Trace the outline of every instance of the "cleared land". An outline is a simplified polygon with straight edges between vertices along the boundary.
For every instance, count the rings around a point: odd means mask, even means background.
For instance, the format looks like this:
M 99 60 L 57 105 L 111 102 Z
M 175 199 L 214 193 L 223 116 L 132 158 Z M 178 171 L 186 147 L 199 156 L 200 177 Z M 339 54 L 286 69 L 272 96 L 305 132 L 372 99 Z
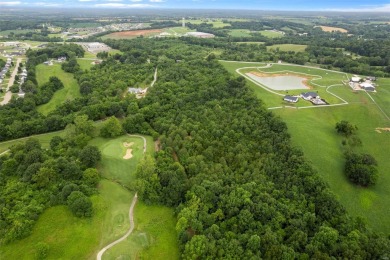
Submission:
M 141 35 L 145 37 L 157 35 L 161 33 L 162 31 L 163 30 L 156 29 L 152 29 L 150 30 L 141 30 L 127 31 L 117 32 L 106 35 L 101 38 L 105 39 L 109 38 L 112 39 L 130 39 L 135 38 L 141 36 Z
M 306 50 L 307 46 L 307 45 L 288 44 L 287 44 L 274 44 L 276 45 L 267 46 L 267 51 L 272 51 L 272 50 L 276 51 L 277 50 L 284 51 L 289 52 L 287 51 L 299 52 L 303 52 Z
M 347 74 L 306 67 L 274 64 L 271 68 L 261 68 L 262 71 L 279 71 L 283 68 L 300 73 L 314 74 L 323 77 L 313 82 L 321 86 L 334 86 L 327 89 L 347 101 L 347 105 L 331 107 L 317 107 L 317 109 L 292 109 L 288 108 L 272 110 L 286 122 L 294 144 L 302 149 L 306 157 L 322 177 L 329 185 L 331 189 L 351 215 L 367 218 L 368 226 L 379 232 L 390 233 L 390 192 L 390 176 L 387 172 L 390 167 L 390 161 L 387 156 L 390 152 L 390 132 L 386 131 L 379 133 L 374 130 L 378 128 L 390 128 L 390 122 L 364 91 L 354 92 L 346 85 L 340 85 L 341 81 L 346 79 Z M 353 185 L 346 178 L 343 172 L 344 166 L 344 160 L 342 146 L 342 137 L 337 134 L 334 128 L 336 123 L 341 120 L 346 120 L 358 126 L 358 135 L 364 145 L 355 149 L 360 152 L 372 154 L 378 162 L 379 178 L 378 182 L 374 187 L 364 188 Z M 377 103 L 386 113 L 390 113 L 390 79 L 381 79 L 377 81 L 378 93 L 369 93 Z M 250 81 L 249 85 L 263 102 L 266 107 L 283 107 L 280 97 L 266 91 Z M 235 73 L 237 68 L 254 66 L 263 67 L 267 64 L 255 63 L 221 62 L 230 72 Z M 325 93 L 320 92 L 327 88 L 318 87 L 321 98 Z M 302 103 L 302 99 L 296 104 Z M 314 143 L 308 140 L 315 140 Z
M 284 34 L 282 32 L 270 30 L 264 30 L 259 32 L 261 33 L 261 34 L 266 37 L 271 38 L 279 38 L 284 36 Z
M 251 37 L 254 36 L 250 34 L 250 30 L 244 29 L 231 29 L 233 30 L 229 30 L 229 35 L 233 37 Z
M 337 31 L 335 32 L 347 33 L 348 31 L 348 30 L 341 28 L 337 27 L 323 26 L 316 26 L 319 27 L 324 31 L 327 32 L 333 32 Z
M 46 104 L 42 105 L 37 108 L 38 112 L 39 112 L 45 115 L 54 110 L 58 104 L 60 104 L 68 100 L 72 100 L 76 98 L 81 96 L 79 91 L 79 87 L 77 82 L 74 78 L 73 74 L 64 72 L 61 68 L 61 64 L 55 64 L 51 66 L 43 65 L 45 64 L 41 64 L 36 67 L 36 74 L 39 87 L 40 86 L 49 81 L 50 76 L 55 76 L 59 78 L 62 82 L 64 84 L 64 88 L 59 90 L 55 93 L 50 101 Z

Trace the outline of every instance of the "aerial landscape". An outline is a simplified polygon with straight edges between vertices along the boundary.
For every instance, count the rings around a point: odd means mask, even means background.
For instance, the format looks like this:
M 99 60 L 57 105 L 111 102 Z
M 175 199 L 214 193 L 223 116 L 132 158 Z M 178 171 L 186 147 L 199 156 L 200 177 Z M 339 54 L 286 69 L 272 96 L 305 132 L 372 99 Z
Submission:
M 354 259 L 390 259 L 390 4 L 382 0 L 370 1 L 311 2 L 307 0 L 292 2 L 214 0 L 210 1 L 160 0 L 121 0 L 15 1 L 0 2 L 0 259 Z

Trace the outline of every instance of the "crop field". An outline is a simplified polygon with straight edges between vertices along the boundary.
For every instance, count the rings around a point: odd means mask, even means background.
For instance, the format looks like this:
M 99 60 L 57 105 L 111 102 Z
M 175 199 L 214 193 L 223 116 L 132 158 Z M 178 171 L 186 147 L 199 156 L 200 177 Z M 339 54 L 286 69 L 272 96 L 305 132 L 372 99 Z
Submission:
M 163 31 L 159 29 L 151 29 L 149 30 L 140 30 L 128 31 L 116 32 L 106 35 L 101 38 L 106 39 L 130 39 L 135 38 L 140 36 L 147 37 L 154 36 L 159 34 Z
M 266 37 L 271 38 L 279 38 L 284 36 L 284 34 L 282 32 L 270 30 L 264 30 L 259 32 L 261 33 L 261 34 Z
M 58 104 L 60 104 L 67 100 L 71 100 L 80 97 L 78 82 L 74 78 L 73 74 L 64 72 L 61 68 L 61 64 L 55 64 L 51 66 L 43 65 L 45 64 L 41 64 L 36 67 L 36 73 L 37 79 L 39 86 L 47 82 L 51 76 L 55 76 L 59 78 L 62 82 L 64 84 L 64 88 L 61 89 L 56 92 L 48 103 L 40 106 L 37 108 L 38 112 L 39 112 L 45 115 L 54 110 Z
M 250 30 L 244 29 L 231 29 L 233 30 L 229 30 L 229 35 L 233 37 L 252 37 L 251 33 L 250 35 Z
M 314 107 L 306 109 L 294 109 L 284 106 L 280 97 L 265 90 L 252 82 L 248 81 L 248 85 L 263 102 L 265 107 L 281 107 L 272 111 L 286 122 L 291 135 L 293 144 L 303 150 L 305 156 L 311 163 L 314 168 L 329 185 L 331 189 L 352 216 L 360 216 L 366 219 L 369 227 L 380 232 L 390 233 L 390 189 L 390 176 L 388 172 L 390 165 L 388 158 L 390 151 L 390 132 L 375 132 L 376 128 L 390 128 L 390 121 L 387 117 L 390 113 L 390 80 L 380 78 L 377 82 L 377 93 L 368 94 L 363 91 L 353 92 L 350 87 L 339 83 L 345 79 L 347 74 L 314 68 L 279 64 L 274 64 L 268 68 L 261 68 L 262 71 L 275 72 L 283 69 L 297 73 L 312 74 L 323 77 L 313 82 L 322 86 L 333 86 L 326 89 L 345 100 L 348 104 L 330 107 Z M 374 187 L 364 188 L 351 184 L 346 178 L 343 172 L 344 164 L 342 137 L 335 132 L 335 123 L 341 120 L 347 120 L 358 127 L 358 136 L 361 140 L 363 145 L 355 149 L 360 152 L 368 153 L 374 156 L 378 162 L 379 178 L 378 182 Z M 267 64 L 258 63 L 226 62 L 220 62 L 232 73 L 236 73 L 236 69 L 247 67 L 263 67 Z M 299 103 L 304 100 L 300 100 L 295 106 L 301 108 Z M 320 97 L 324 95 L 319 88 Z M 314 143 L 307 140 L 315 140 Z
M 286 52 L 290 51 L 297 52 L 304 52 L 307 47 L 307 45 L 289 44 L 274 44 L 276 45 L 267 46 L 267 51 L 277 50 L 277 49 L 281 51 L 286 51 Z
M 317 26 L 320 27 L 322 31 L 329 32 L 334 32 L 334 31 L 343 33 L 347 33 L 348 31 L 345 29 L 337 27 L 323 26 Z
M 205 23 L 213 25 L 214 28 L 219 28 L 228 27 L 232 25 L 229 23 L 224 23 L 222 20 L 218 19 L 198 19 L 196 20 L 185 20 L 186 23 L 196 24 L 200 24 Z M 181 21 L 182 20 L 178 21 L 181 22 Z

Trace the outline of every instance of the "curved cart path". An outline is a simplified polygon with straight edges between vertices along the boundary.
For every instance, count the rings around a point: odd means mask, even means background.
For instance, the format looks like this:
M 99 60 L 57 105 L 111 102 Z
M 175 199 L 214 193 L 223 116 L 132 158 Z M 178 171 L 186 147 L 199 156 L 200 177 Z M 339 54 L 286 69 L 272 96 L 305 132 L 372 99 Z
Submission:
M 128 134 L 128 136 L 133 137 L 138 137 L 143 139 L 144 144 L 143 148 L 143 152 L 145 155 L 146 151 L 147 143 L 146 138 L 140 135 L 134 135 Z
M 137 201 L 137 193 L 136 193 L 133 198 L 132 203 L 129 210 L 129 214 L 130 228 L 124 236 L 106 246 L 98 252 L 97 256 L 97 260 L 101 260 L 102 256 L 106 250 L 110 249 L 110 248 L 126 239 L 132 232 L 134 229 L 134 208 Z

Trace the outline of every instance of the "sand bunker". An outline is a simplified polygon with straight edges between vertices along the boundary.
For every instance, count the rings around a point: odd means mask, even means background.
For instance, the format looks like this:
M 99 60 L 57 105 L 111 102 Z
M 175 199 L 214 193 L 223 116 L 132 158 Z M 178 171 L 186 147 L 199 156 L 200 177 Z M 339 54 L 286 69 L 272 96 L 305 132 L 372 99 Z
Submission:
M 124 147 L 129 148 L 127 147 L 131 147 L 134 143 L 134 142 L 129 143 L 125 142 L 123 143 Z
M 132 150 L 133 149 L 127 149 L 126 152 L 126 153 L 123 157 L 123 159 L 127 160 L 132 158 L 133 157 Z M 129 148 L 130 147 L 135 143 L 133 142 L 130 143 L 124 142 L 123 145 L 125 148 Z
M 390 128 L 379 128 L 379 127 L 375 129 L 376 132 L 381 133 L 383 132 L 381 131 L 390 132 Z

